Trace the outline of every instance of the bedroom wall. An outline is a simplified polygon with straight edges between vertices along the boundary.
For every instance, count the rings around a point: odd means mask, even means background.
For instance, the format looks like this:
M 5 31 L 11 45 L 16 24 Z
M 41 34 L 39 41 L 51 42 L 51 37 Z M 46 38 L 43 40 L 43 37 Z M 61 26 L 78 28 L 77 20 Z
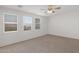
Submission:
M 25 12 L 20 11 L 7 8 L 0 8 L 0 47 L 3 46 L 11 44 L 22 41 L 26 40 L 40 36 L 47 34 L 47 22 L 48 22 L 46 17 L 41 16 L 37 15 L 31 13 Z M 11 32 L 7 33 L 3 32 L 3 17 L 2 19 L 3 13 L 5 13 L 16 14 L 18 17 L 18 32 Z M 22 20 L 23 22 L 22 17 L 23 16 L 32 16 L 33 20 L 32 26 L 32 30 L 30 31 L 23 31 L 23 25 Z M 34 28 L 35 24 L 34 22 L 36 21 L 34 19 L 36 18 L 40 18 L 41 28 L 40 30 L 35 30 L 35 26 Z
M 71 11 L 64 13 L 52 16 L 48 19 L 51 20 L 49 22 L 49 26 L 48 24 L 49 30 L 49 34 L 55 35 L 62 36 L 66 37 L 79 39 L 79 10 L 75 10 Z

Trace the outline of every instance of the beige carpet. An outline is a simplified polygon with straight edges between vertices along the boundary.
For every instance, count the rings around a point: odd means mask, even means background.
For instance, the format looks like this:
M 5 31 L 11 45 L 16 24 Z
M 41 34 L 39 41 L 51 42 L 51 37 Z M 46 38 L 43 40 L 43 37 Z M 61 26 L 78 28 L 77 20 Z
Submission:
M 11 53 L 73 53 L 77 52 L 78 54 L 79 50 L 79 40 L 75 39 L 66 38 L 57 36 L 49 35 L 44 35 L 46 36 L 42 36 L 34 39 L 28 40 L 14 44 L 3 47 L 0 48 L 0 52 Z

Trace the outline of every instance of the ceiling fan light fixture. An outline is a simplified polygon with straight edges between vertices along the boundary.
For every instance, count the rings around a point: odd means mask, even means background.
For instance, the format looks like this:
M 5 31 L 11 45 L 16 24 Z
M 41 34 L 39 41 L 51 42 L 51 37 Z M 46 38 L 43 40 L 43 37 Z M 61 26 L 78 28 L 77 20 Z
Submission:
M 52 10 L 49 11 L 48 9 L 47 13 L 52 13 Z

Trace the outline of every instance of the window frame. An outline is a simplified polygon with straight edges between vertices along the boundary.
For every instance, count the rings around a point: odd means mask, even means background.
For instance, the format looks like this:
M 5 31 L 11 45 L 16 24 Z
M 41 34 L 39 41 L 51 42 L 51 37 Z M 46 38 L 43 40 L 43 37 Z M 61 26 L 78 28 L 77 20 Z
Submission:
M 36 18 L 35 19 L 35 30 L 40 30 L 41 28 L 41 21 L 39 17 L 38 17 Z M 39 19 L 40 20 L 39 23 L 36 23 L 36 19 Z M 40 25 L 39 29 L 36 29 L 36 25 Z
M 18 16 L 15 14 L 9 13 L 3 13 L 3 32 L 6 33 L 18 32 Z M 12 23 L 17 25 L 17 30 L 15 31 L 5 31 L 5 24 L 12 24 Z M 5 16 L 6 14 L 9 15 L 13 15 L 17 17 L 17 22 L 11 22 L 13 23 L 9 22 L 5 22 Z
M 24 22 L 23 23 L 23 30 L 24 32 L 31 31 L 32 31 L 32 26 L 33 28 L 32 24 L 33 26 L 33 18 L 34 17 L 30 16 L 25 15 L 25 17 L 31 17 L 32 19 L 31 30 L 24 30 Z M 24 19 L 22 20 L 24 21 Z M 23 15 L 23 17 L 24 17 L 24 16 Z

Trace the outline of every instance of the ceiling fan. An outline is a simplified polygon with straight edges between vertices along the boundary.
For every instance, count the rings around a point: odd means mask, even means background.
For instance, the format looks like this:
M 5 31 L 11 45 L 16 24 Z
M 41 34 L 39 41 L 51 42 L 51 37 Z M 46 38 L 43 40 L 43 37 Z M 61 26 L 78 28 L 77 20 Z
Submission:
M 48 5 L 48 8 L 46 9 L 40 9 L 44 11 L 44 13 L 46 13 L 50 14 L 51 13 L 55 13 L 57 9 L 58 10 L 62 8 L 60 7 L 55 6 L 57 5 Z
M 17 7 L 22 8 L 24 6 L 20 5 L 17 5 Z

